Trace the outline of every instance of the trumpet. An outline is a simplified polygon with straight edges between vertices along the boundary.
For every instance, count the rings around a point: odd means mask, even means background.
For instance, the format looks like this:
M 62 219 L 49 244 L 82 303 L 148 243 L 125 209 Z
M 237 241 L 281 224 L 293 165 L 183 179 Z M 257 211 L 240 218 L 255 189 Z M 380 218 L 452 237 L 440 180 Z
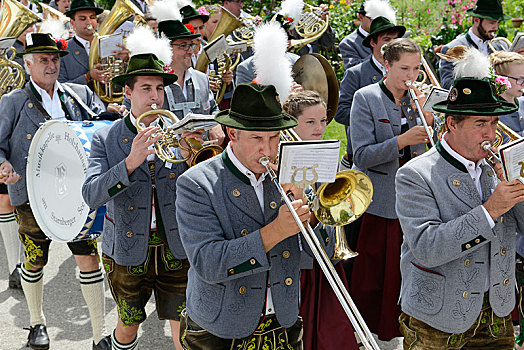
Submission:
M 220 153 L 224 150 L 218 145 L 210 145 L 202 144 L 195 140 L 186 138 L 182 139 L 178 135 L 173 132 L 172 128 L 164 122 L 158 124 L 160 129 L 158 133 L 162 135 L 160 139 L 154 143 L 155 153 L 161 160 L 175 164 L 183 163 L 191 159 L 190 166 L 193 166 Z M 142 124 L 142 120 L 147 117 L 153 115 L 164 116 L 168 118 L 172 124 L 178 123 L 179 121 L 175 114 L 168 110 L 162 109 L 157 109 L 157 105 L 153 104 L 152 109 L 141 114 L 136 120 L 136 127 L 138 131 L 143 130 Z M 174 149 L 177 149 L 188 152 L 187 156 L 181 159 L 177 159 Z M 187 147 L 181 144 L 181 140 L 185 141 Z
M 421 120 L 428 137 L 432 146 L 435 146 L 431 132 L 423 114 L 418 99 L 415 92 L 412 87 L 413 83 L 409 80 L 405 82 L 405 83 L 408 88 L 408 90 L 412 100 L 414 101 Z
M 495 141 L 493 144 L 488 140 L 481 142 L 481 148 L 490 153 L 492 155 L 486 160 L 493 162 L 492 159 L 494 159 L 498 162 L 501 162 L 500 156 L 492 150 L 492 147 L 498 147 L 504 143 L 504 134 L 509 138 L 509 140 L 513 141 L 517 140 L 521 138 L 521 136 L 506 125 L 499 121 L 497 125 L 497 128 Z
M 488 140 L 481 142 L 481 148 L 486 151 L 488 151 L 491 155 L 489 160 L 491 160 L 491 158 L 495 159 L 497 162 L 501 163 L 501 159 L 500 159 L 499 155 L 492 150 L 492 143 Z
M 279 182 L 275 173 L 271 167 L 269 157 L 263 157 L 259 159 L 259 163 L 266 168 L 272 181 L 277 188 L 289 210 L 301 231 L 302 235 L 311 249 L 315 257 L 354 328 L 364 345 L 365 349 L 380 349 L 353 301 L 310 225 L 304 226 L 293 207 L 289 198 Z M 319 220 L 336 217 L 337 226 L 349 223 L 356 212 L 351 196 L 362 189 L 363 198 L 369 205 L 371 201 L 372 189 L 371 181 L 367 178 L 369 182 L 362 187 L 359 187 L 367 176 L 358 171 L 351 170 L 338 173 L 334 184 L 326 184 L 322 186 L 313 202 L 321 204 L 315 213 Z M 343 215 L 343 213 L 349 214 L 347 210 L 353 215 Z M 360 208 L 366 210 L 367 206 Z

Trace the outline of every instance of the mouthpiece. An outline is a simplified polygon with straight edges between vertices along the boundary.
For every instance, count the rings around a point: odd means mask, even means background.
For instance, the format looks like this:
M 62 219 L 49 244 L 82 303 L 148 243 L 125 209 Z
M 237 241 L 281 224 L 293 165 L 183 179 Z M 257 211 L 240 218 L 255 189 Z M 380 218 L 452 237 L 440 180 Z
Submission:
M 487 140 L 481 143 L 481 148 L 486 151 L 491 151 L 491 142 Z
M 411 80 L 407 80 L 405 83 L 405 84 L 407 87 L 411 87 L 412 85 L 412 81 Z
M 269 165 L 270 161 L 269 157 L 265 156 L 259 159 L 259 164 L 260 164 L 265 167 L 267 167 Z
M 151 107 L 153 109 L 157 109 L 157 104 L 152 104 Z

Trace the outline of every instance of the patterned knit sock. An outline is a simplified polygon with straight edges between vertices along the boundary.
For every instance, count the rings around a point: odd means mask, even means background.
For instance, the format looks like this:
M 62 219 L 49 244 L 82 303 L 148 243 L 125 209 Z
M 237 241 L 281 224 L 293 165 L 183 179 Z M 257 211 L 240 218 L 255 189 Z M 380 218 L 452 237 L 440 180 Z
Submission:
M 16 269 L 16 265 L 20 263 L 20 255 L 22 244 L 19 237 L 18 230 L 18 224 L 15 219 L 14 213 L 12 212 L 7 214 L 0 214 L 0 230 L 4 243 L 6 251 L 9 273 L 10 274 Z
M 116 340 L 115 331 L 113 331 L 112 338 L 112 350 L 133 350 L 137 349 L 138 345 L 138 334 L 135 338 L 131 343 L 127 344 L 122 344 L 120 343 Z
M 105 309 L 104 282 L 104 276 L 100 267 L 98 270 L 87 272 L 80 271 L 80 278 L 81 290 L 89 310 L 93 334 L 93 341 L 97 345 L 104 336 L 105 330 Z
M 30 325 L 35 326 L 41 324 L 46 324 L 46 320 L 42 308 L 43 286 L 43 268 L 36 271 L 30 271 L 26 270 L 24 264 L 22 264 L 21 273 L 21 282 L 28 307 L 30 315 Z

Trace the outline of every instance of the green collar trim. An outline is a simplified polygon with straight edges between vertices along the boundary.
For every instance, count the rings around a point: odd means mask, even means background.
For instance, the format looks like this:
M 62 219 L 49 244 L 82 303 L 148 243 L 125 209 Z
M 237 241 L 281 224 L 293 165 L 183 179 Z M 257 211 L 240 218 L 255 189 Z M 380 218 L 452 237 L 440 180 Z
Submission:
M 131 121 L 130 118 L 129 113 L 124 119 L 125 124 L 132 133 L 137 134 L 138 132 L 135 126 Z
M 31 90 L 34 94 L 37 97 L 38 101 L 42 102 L 42 98 L 38 91 L 36 89 L 31 81 L 30 82 L 30 86 Z
M 459 170 L 466 173 L 468 172 L 465 166 L 447 152 L 442 145 L 439 139 L 435 145 L 435 148 L 446 161 Z
M 382 90 L 390 100 L 394 103 L 395 103 L 395 99 L 392 93 L 386 87 L 384 82 L 385 78 L 384 78 L 379 81 L 379 85 Z
M 251 185 L 250 181 L 247 176 L 240 172 L 240 171 L 232 162 L 229 158 L 229 157 L 226 150 L 225 149 L 222 153 L 222 159 L 227 168 L 239 179 L 243 182 L 248 185 Z
M 479 49 L 478 47 L 471 37 L 469 33 L 469 30 L 465 35 L 466 39 L 474 48 Z
M 383 74 L 379 67 L 378 68 L 373 59 L 373 55 L 370 56 L 370 61 L 371 65 L 376 71 L 382 75 Z M 379 81 L 382 82 L 382 81 L 383 80 Z M 389 93 L 389 90 L 388 91 Z

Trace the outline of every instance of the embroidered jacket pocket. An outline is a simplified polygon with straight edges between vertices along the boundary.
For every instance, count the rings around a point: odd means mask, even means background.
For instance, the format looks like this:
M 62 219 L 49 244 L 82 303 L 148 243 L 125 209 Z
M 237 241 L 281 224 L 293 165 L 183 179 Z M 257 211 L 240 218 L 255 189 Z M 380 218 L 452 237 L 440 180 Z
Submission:
M 425 313 L 430 315 L 438 313 L 441 309 L 443 305 L 444 295 L 445 277 L 439 273 L 422 267 L 412 262 L 411 267 L 411 272 L 407 286 L 408 287 L 407 296 L 407 303 L 411 306 Z

